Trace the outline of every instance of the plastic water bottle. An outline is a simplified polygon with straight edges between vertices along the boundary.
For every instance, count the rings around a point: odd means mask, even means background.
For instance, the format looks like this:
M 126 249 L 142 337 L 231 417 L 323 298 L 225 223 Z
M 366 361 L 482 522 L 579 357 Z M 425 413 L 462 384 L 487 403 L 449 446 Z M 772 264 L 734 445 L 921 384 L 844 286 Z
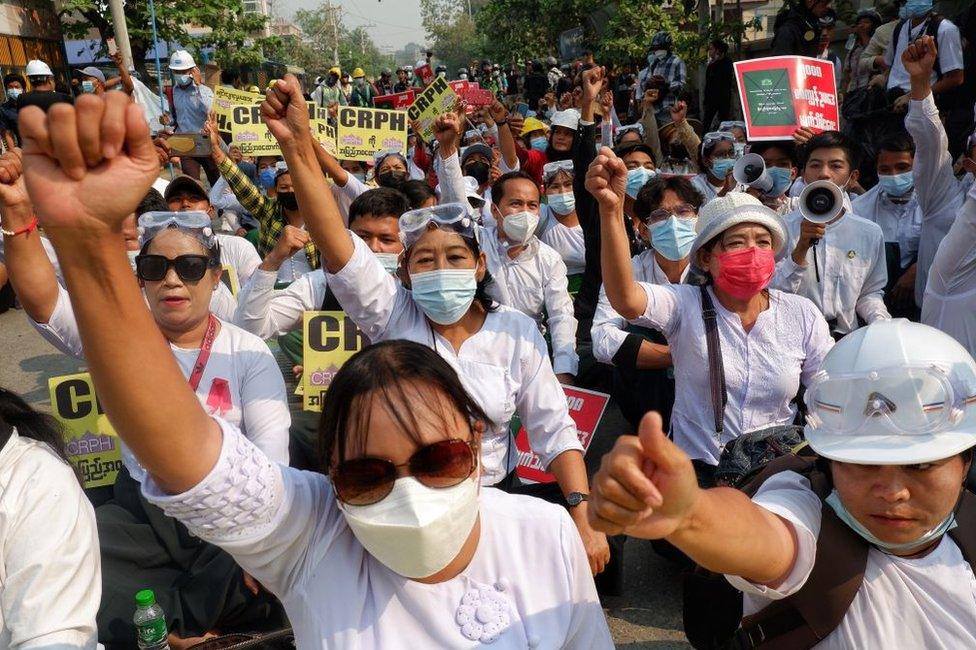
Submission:
M 133 620 L 136 627 L 138 649 L 143 650 L 170 650 L 166 621 L 162 608 L 156 602 L 153 590 L 146 589 L 138 592 L 135 597 L 137 607 Z

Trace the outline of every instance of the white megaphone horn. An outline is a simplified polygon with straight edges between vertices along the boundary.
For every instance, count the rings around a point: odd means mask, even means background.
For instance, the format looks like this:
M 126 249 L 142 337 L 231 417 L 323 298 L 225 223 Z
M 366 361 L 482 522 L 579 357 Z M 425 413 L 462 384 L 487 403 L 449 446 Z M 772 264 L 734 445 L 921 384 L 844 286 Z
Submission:
M 829 180 L 818 180 L 805 186 L 799 197 L 799 208 L 803 218 L 814 223 L 823 224 L 829 223 L 841 215 L 844 209 L 844 198 L 842 189 Z
M 738 159 L 733 168 L 733 177 L 736 182 L 759 191 L 765 194 L 773 189 L 774 181 L 766 171 L 765 162 L 761 155 L 754 153 L 748 153 Z

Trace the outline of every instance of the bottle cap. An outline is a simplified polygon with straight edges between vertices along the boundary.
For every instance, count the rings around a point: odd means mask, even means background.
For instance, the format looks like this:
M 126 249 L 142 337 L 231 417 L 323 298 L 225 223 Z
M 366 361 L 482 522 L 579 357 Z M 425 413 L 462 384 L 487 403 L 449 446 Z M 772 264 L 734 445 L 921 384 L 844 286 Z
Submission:
M 149 589 L 138 591 L 135 597 L 137 606 L 142 607 L 149 607 L 156 603 L 155 596 L 153 591 Z

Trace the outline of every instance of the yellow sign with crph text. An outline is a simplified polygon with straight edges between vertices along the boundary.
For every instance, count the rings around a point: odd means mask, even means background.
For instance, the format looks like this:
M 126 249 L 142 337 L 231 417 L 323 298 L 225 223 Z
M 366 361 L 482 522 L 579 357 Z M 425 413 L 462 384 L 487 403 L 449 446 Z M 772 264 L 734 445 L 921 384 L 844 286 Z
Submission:
M 305 311 L 303 327 L 304 339 L 302 387 L 303 393 L 303 408 L 307 411 L 321 412 L 325 395 L 334 377 L 345 362 L 357 352 L 367 345 L 365 338 L 353 321 L 343 311 Z
M 458 96 L 444 78 L 437 76 L 423 92 L 418 95 L 407 111 L 408 118 L 421 138 L 431 144 L 434 140 L 433 123 L 437 116 L 454 110 L 458 100 Z
M 408 130 L 407 118 L 403 112 L 389 110 L 343 106 L 338 109 L 336 137 L 337 158 L 344 160 L 372 161 L 375 153 L 382 151 L 394 151 L 406 155 Z
M 264 100 L 264 95 L 222 86 L 217 86 L 214 91 L 213 109 L 217 117 L 219 131 L 228 133 L 232 133 L 230 116 L 234 107 L 240 105 L 258 105 Z
M 122 469 L 121 442 L 98 403 L 90 373 L 79 373 L 49 378 L 50 399 L 54 416 L 63 427 L 68 457 L 81 476 L 85 488 L 114 485 L 118 472 Z
M 231 144 L 239 147 L 243 155 L 251 156 L 270 155 L 281 155 L 278 143 L 261 118 L 260 107 L 265 95 L 234 90 L 217 88 L 228 92 L 215 93 L 215 103 L 219 130 L 231 133 Z M 307 102 L 307 106 L 313 125 L 313 133 L 318 133 L 315 126 L 316 118 L 326 118 L 328 113 L 316 109 L 314 102 Z M 321 143 L 322 138 L 317 137 Z
M 336 129 L 328 123 L 326 119 L 315 119 L 311 121 L 313 137 L 321 144 L 330 155 L 337 158 L 336 137 Z

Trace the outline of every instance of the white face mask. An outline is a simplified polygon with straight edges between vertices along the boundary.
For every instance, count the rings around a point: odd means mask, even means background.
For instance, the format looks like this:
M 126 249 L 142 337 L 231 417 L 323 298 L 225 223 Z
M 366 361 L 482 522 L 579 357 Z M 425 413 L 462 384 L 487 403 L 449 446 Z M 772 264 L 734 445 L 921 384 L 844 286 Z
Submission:
M 396 573 L 408 578 L 424 578 L 439 572 L 455 559 L 466 541 L 477 519 L 479 486 L 477 473 L 453 487 L 439 489 L 426 487 L 414 478 L 409 476 L 397 479 L 390 494 L 378 503 L 362 506 L 353 506 L 337 501 L 346 521 L 356 538 L 373 557 Z
M 527 211 L 523 211 L 516 213 L 504 216 L 502 223 L 503 231 L 507 238 L 515 245 L 526 245 L 534 235 L 540 219 L 539 214 Z
M 392 253 L 373 253 L 387 272 L 395 275 L 398 269 L 399 259 L 399 255 Z

